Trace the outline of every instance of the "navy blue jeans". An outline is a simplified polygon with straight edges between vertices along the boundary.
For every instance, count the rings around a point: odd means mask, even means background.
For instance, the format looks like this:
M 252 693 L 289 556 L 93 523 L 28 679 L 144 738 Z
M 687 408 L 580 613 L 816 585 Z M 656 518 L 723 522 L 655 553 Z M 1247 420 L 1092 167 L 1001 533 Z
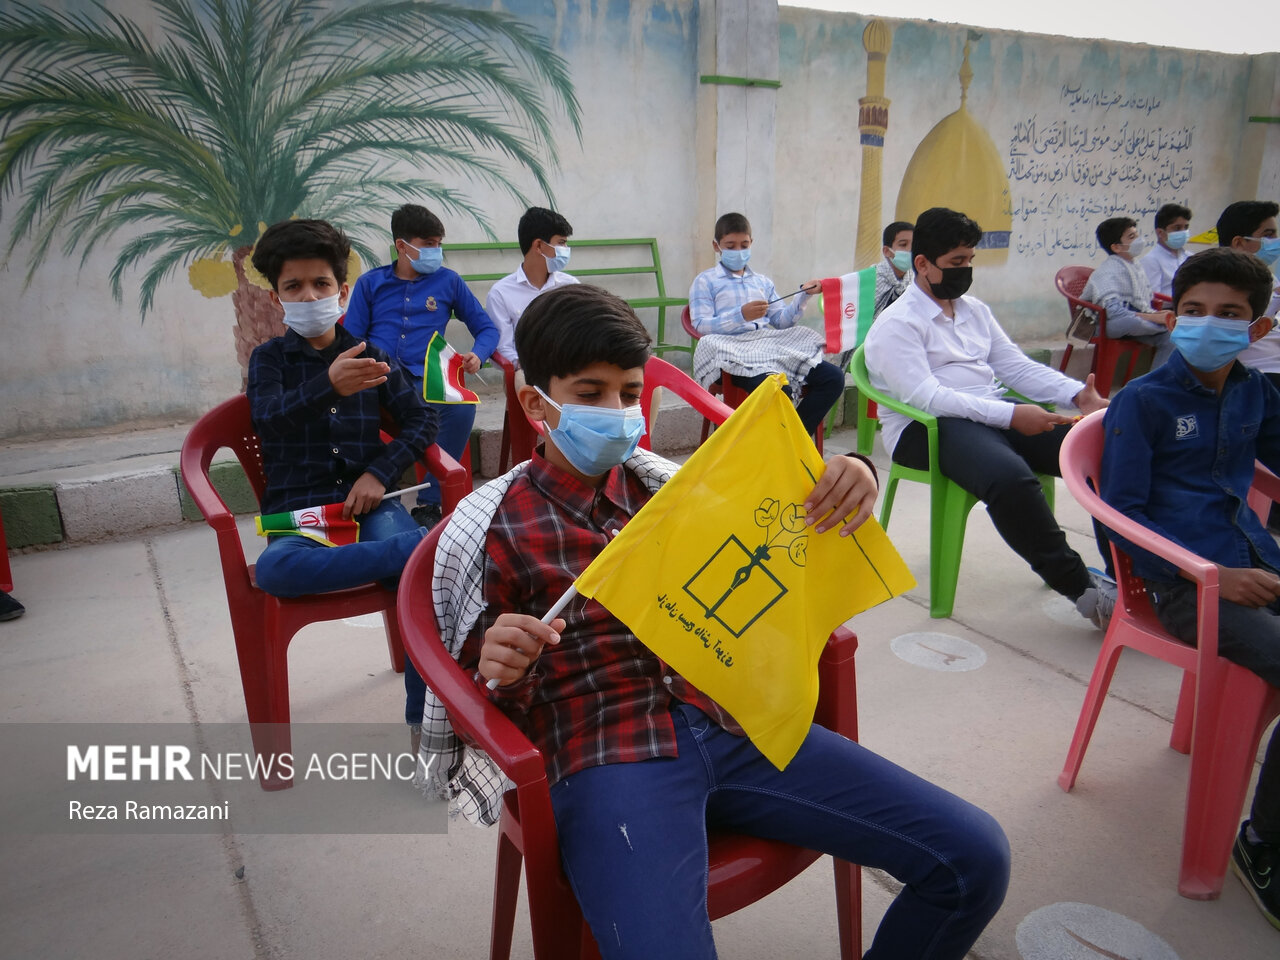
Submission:
M 431 403 L 431 407 L 437 412 L 439 418 L 434 442 L 450 456 L 461 463 L 464 451 L 469 441 L 474 424 L 476 408 L 475 404 L 457 404 Z M 436 478 L 430 475 L 423 479 L 432 485 L 417 492 L 417 504 L 441 505 L 441 489 Z M 416 381 L 420 396 L 423 388 L 423 380 L 419 377 Z
M 1003 901 L 1009 878 L 1010 854 L 1007 838 L 995 820 L 978 808 L 840 736 L 815 725 L 787 768 L 780 772 L 745 738 L 727 733 L 694 707 L 680 704 L 673 710 L 680 756 L 590 767 L 564 778 L 550 789 L 565 870 L 605 960 L 709 960 L 716 956 L 707 909 L 707 832 L 709 827 L 780 840 L 888 872 L 906 884 L 885 915 L 864 960 L 938 960 L 963 958 Z
M 795 408 L 807 434 L 813 434 L 826 415 L 843 394 L 845 382 L 843 369 L 823 360 L 813 367 L 806 376 L 804 383 L 805 392 Z M 772 374 L 763 374 L 753 377 L 731 376 L 733 383 L 748 393 L 753 391 Z M 792 396 L 791 384 L 783 388 L 788 396 Z
M 272 537 L 257 561 L 255 572 L 257 585 L 272 596 L 293 597 L 351 588 L 376 581 L 393 590 L 411 553 L 428 532 L 416 523 L 399 500 L 394 498 L 382 502 L 377 508 L 360 517 L 360 541 L 354 544 L 328 547 L 303 537 L 292 535 Z M 405 662 L 406 722 L 421 723 L 425 694 L 425 685 L 407 658 Z

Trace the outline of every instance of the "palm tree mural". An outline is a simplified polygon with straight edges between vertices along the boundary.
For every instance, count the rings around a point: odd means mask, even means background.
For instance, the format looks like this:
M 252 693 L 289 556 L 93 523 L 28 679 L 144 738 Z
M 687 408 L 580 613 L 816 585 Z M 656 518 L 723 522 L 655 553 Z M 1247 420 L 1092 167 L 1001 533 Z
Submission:
M 115 241 L 111 288 L 118 303 L 138 270 L 138 302 L 144 319 L 160 283 L 185 264 L 193 287 L 207 296 L 233 296 L 237 356 L 243 370 L 253 347 L 284 329 L 247 257 L 265 225 L 294 216 L 323 217 L 348 228 L 361 259 L 376 263 L 367 228 L 370 206 L 415 199 L 490 226 L 459 184 L 495 186 L 524 201 L 510 171 L 524 169 L 549 196 L 548 170 L 556 161 L 552 116 L 561 115 L 579 136 L 579 110 L 566 65 L 537 34 L 509 15 L 424 0 L 336 0 L 151 0 L 150 29 L 97 2 L 80 14 L 9 2 L 0 13 L 0 209 L 14 224 L 6 252 L 31 239 L 28 283 L 57 241 L 64 256 L 80 253 L 82 266 L 92 250 Z

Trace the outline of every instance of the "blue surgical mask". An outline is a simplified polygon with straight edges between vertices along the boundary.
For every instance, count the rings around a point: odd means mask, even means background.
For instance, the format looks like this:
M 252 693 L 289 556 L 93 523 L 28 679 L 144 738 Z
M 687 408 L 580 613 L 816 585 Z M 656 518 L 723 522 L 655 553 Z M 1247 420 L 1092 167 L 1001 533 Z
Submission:
M 336 294 L 330 297 L 309 301 L 280 301 L 284 311 L 284 324 L 304 338 L 312 338 L 320 336 L 333 326 L 342 315 L 343 309 L 340 303 L 340 295 Z
M 750 248 L 735 250 L 720 250 L 720 262 L 726 269 L 736 272 L 744 269 L 750 258 L 751 252 Z
M 1169 337 L 1178 351 L 1190 366 L 1205 372 L 1216 370 L 1230 363 L 1249 345 L 1251 324 L 1245 320 L 1207 316 L 1199 317 L 1179 316 Z
M 910 270 L 912 263 L 912 258 L 911 251 L 899 249 L 894 251 L 891 260 L 893 266 L 900 272 L 904 274 Z
M 1261 245 L 1256 255 L 1260 259 L 1268 266 L 1274 265 L 1280 258 L 1280 237 L 1276 238 L 1257 238 L 1261 240 Z
M 406 247 L 417 252 L 417 257 L 410 260 L 411 267 L 418 273 L 426 275 L 433 273 L 441 267 L 443 259 L 443 250 L 440 246 L 416 248 L 406 242 Z
M 544 255 L 549 273 L 555 273 L 563 270 L 568 266 L 570 259 L 571 251 L 568 245 L 552 247 L 555 251 L 555 256 L 549 257 Z
M 1180 230 L 1166 233 L 1166 244 L 1170 249 L 1177 250 L 1182 248 L 1187 242 L 1189 238 L 1189 230 Z
M 549 435 L 560 452 L 583 476 L 600 476 L 632 455 L 645 431 L 645 420 L 640 406 L 636 404 L 620 409 L 567 403 L 563 405 L 558 404 L 539 388 L 535 388 L 542 398 L 561 413 L 558 425 L 549 429 Z

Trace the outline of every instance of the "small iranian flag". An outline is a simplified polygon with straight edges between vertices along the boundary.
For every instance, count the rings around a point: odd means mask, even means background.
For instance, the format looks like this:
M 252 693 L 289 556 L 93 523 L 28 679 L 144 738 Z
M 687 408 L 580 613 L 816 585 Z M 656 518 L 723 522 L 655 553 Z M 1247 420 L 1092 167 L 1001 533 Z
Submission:
M 854 349 L 861 344 L 873 320 L 875 298 L 876 268 L 870 267 L 840 277 L 821 280 L 824 310 L 825 353 L 840 354 Z
M 339 546 L 357 543 L 359 539 L 359 523 L 353 519 L 346 519 L 342 516 L 344 503 L 340 502 L 320 506 L 256 517 L 257 532 L 259 536 L 290 534 L 302 536 L 327 546 Z
M 423 397 L 427 402 L 457 404 L 464 403 L 479 404 L 479 397 L 463 385 L 463 362 L 461 357 L 436 331 L 429 342 L 424 362 Z

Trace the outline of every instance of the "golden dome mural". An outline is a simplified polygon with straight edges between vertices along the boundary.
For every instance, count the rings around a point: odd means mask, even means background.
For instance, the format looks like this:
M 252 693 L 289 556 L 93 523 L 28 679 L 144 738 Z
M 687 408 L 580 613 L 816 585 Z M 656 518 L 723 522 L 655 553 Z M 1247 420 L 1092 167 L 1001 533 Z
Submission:
M 917 147 L 908 165 L 898 195 L 895 218 L 912 222 L 927 208 L 942 206 L 961 211 L 977 221 L 985 233 L 979 247 L 982 252 L 979 264 L 1007 262 L 1012 219 L 1010 185 L 1001 156 L 990 136 L 967 108 L 967 91 L 974 74 L 969 64 L 970 42 L 967 38 L 960 71 L 961 101 L 959 108 L 936 124 Z

